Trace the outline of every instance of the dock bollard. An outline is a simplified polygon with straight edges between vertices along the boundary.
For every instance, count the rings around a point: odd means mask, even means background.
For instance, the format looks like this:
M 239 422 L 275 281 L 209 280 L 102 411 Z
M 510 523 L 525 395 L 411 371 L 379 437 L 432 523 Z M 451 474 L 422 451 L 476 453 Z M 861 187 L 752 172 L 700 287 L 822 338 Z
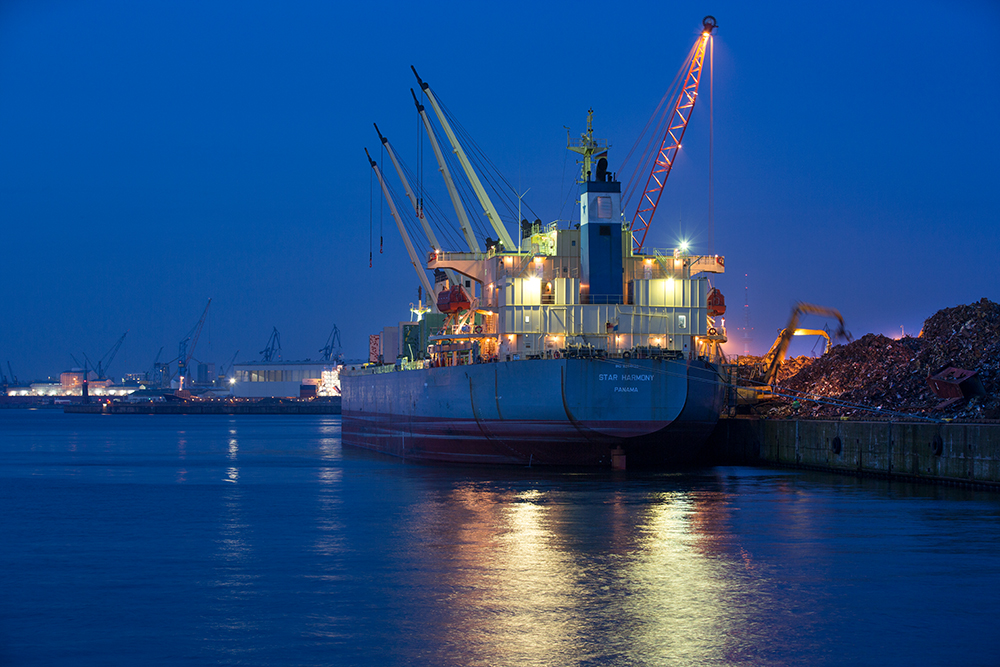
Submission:
M 618 447 L 611 450 L 612 460 L 612 470 L 626 470 L 626 457 L 624 449 Z

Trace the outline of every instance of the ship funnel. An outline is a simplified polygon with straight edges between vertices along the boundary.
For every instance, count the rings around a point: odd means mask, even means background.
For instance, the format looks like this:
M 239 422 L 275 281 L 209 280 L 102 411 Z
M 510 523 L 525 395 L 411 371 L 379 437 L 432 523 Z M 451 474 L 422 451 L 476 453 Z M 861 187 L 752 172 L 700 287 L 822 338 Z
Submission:
M 606 158 L 603 157 L 599 159 L 597 164 L 596 181 L 601 182 L 605 182 L 607 179 L 607 169 L 608 163 Z

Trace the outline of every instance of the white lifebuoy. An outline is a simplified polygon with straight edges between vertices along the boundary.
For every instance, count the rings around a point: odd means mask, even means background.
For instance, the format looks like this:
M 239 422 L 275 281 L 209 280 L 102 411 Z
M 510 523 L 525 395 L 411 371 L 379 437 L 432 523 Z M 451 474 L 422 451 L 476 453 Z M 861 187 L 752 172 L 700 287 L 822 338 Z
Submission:
M 713 336 L 718 334 L 718 330 L 714 327 L 710 327 L 708 330 L 708 334 Z

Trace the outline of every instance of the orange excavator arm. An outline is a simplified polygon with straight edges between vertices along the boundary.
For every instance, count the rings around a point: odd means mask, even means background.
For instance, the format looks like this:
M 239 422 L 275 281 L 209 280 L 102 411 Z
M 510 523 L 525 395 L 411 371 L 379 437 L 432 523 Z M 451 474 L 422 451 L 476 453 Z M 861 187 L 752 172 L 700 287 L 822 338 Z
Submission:
M 832 344 L 825 331 L 817 330 L 801 329 L 797 327 L 799 319 L 802 314 L 812 314 L 837 319 L 839 326 L 833 337 L 851 341 L 851 335 L 845 328 L 844 319 L 836 309 L 800 302 L 793 308 L 787 327 L 781 331 L 770 349 L 763 358 L 762 363 L 766 370 L 763 377 L 763 382 L 768 385 L 772 385 L 777 376 L 777 372 L 784 359 L 792 337 L 796 335 L 821 335 L 827 338 L 827 352 Z

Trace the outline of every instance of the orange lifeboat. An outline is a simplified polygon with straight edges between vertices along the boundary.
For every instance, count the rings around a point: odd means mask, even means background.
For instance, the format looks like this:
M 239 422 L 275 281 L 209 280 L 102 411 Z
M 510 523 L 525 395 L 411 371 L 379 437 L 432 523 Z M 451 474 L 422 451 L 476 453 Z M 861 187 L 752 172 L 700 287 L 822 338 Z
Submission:
M 437 301 L 437 307 L 440 312 L 445 313 L 455 313 L 464 310 L 468 310 L 471 306 L 471 299 L 465 291 L 463 287 L 459 285 L 455 285 L 448 290 L 444 290 L 438 294 Z
M 723 315 L 726 312 L 726 308 L 724 296 L 718 288 L 712 288 L 708 294 L 706 301 L 709 315 L 714 317 Z

